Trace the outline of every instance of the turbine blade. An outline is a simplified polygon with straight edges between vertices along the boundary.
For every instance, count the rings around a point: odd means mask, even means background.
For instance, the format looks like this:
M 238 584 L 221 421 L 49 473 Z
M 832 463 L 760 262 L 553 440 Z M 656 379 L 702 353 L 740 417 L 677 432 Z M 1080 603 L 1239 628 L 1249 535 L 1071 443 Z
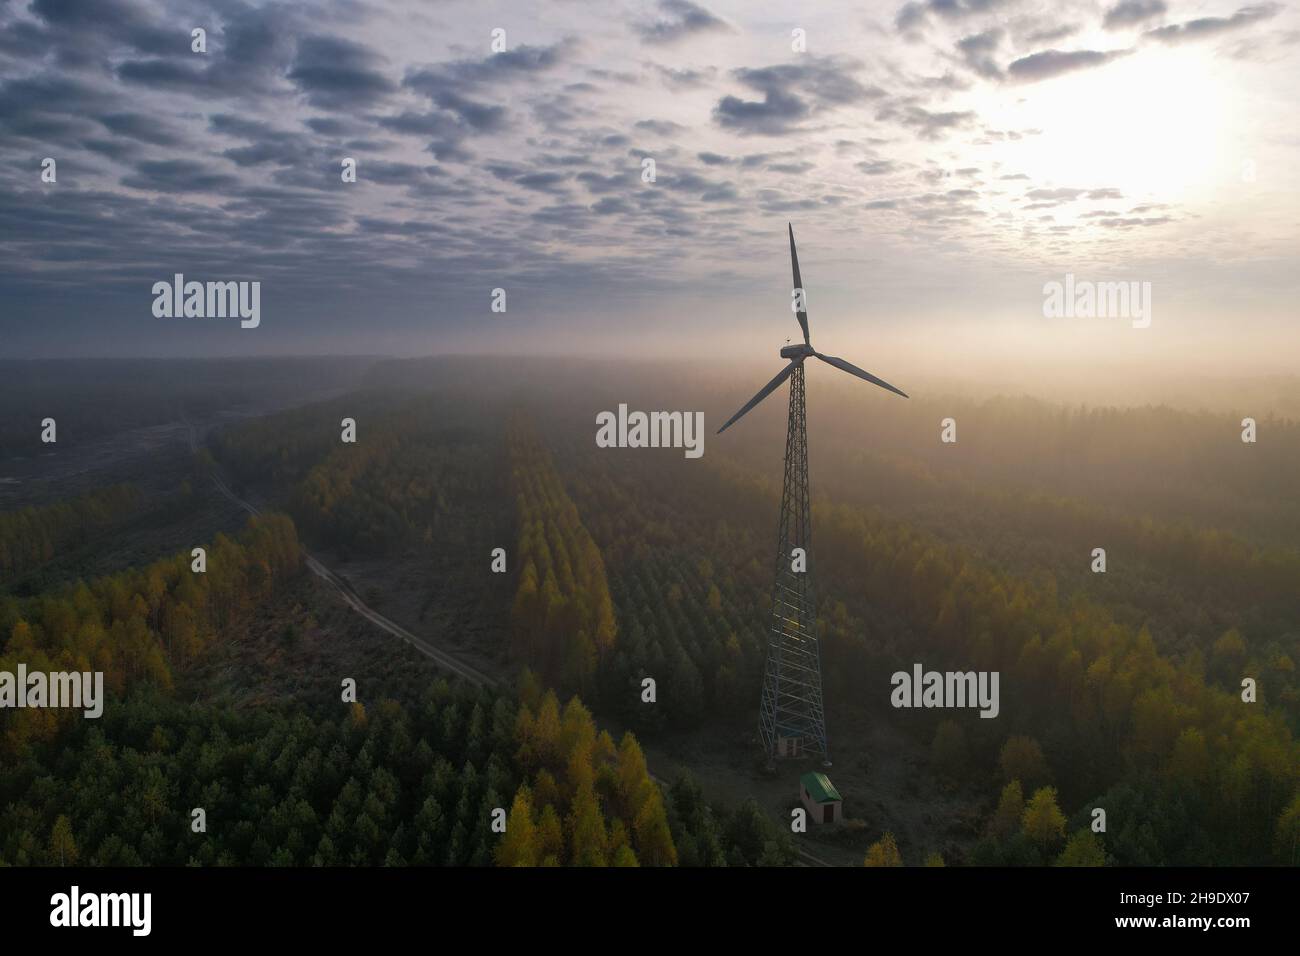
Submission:
M 833 366 L 897 394 L 905 398 L 910 397 L 898 388 L 840 358 L 819 353 L 815 353 L 818 358 Z
M 798 363 L 792 360 L 783 370 L 766 385 L 744 406 L 718 430 L 717 435 L 724 431 L 782 384 L 791 374 Z
M 788 223 L 793 275 L 794 289 L 803 290 L 802 283 L 793 234 L 792 225 Z M 806 310 L 806 294 L 800 292 L 801 298 L 805 308 L 797 313 L 797 318 L 802 329 L 806 346 L 810 344 L 809 326 Z

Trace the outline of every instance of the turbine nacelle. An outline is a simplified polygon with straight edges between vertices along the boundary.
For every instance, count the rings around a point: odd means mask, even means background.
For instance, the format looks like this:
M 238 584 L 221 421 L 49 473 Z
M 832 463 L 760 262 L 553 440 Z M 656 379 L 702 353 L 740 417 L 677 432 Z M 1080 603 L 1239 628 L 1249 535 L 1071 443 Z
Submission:
M 779 386 L 810 356 L 906 398 L 906 393 L 868 372 L 838 357 L 825 355 L 814 350 L 810 343 L 810 335 L 803 288 L 791 224 L 789 231 L 794 287 L 798 293 L 796 317 L 804 337 L 804 343 L 788 345 L 780 349 L 780 356 L 790 363 L 718 430 L 719 434 L 754 407 Z

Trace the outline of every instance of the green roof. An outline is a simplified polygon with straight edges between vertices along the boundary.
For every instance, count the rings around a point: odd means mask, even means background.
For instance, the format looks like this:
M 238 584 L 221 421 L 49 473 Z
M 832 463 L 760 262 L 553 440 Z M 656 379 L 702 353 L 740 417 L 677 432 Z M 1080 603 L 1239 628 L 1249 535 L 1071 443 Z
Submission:
M 842 800 L 841 796 L 830 781 L 824 774 L 817 772 L 811 772 L 801 776 L 801 783 L 804 788 L 817 803 L 823 803 Z

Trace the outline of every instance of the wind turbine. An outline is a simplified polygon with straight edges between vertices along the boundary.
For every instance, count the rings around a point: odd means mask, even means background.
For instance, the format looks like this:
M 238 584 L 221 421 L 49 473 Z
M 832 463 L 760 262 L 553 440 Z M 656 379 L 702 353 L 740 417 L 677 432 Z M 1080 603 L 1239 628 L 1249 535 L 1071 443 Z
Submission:
M 792 305 L 803 333 L 803 344 L 786 345 L 779 354 L 790 363 L 718 430 L 719 435 L 789 379 L 791 383 L 782 498 L 768 652 L 765 666 L 760 712 L 760 731 L 769 760 L 809 753 L 820 754 L 828 767 L 830 762 L 825 725 L 810 553 L 811 524 L 806 431 L 804 360 L 810 356 L 903 397 L 909 397 L 899 389 L 843 359 L 818 352 L 811 346 L 806 304 L 791 223 L 789 232 L 794 288 Z

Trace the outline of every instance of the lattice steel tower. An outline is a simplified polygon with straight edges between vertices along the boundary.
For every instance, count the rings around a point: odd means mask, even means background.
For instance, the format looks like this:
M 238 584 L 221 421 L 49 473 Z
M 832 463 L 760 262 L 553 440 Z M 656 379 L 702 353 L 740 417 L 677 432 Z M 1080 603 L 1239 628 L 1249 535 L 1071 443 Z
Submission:
M 815 605 L 811 572 L 811 523 L 805 401 L 805 376 L 802 361 L 791 374 L 788 426 L 771 617 L 760 710 L 760 733 L 768 757 L 820 754 L 829 766 L 830 760 L 825 726 Z
M 789 378 L 790 398 L 772 609 L 760 709 L 760 733 L 768 759 L 816 754 L 829 766 L 830 760 L 825 723 L 812 575 L 811 522 L 807 449 L 804 360 L 811 356 L 902 396 L 907 395 L 886 382 L 840 358 L 820 353 L 811 348 L 805 296 L 791 225 L 789 235 L 794 285 L 792 304 L 803 333 L 804 344 L 788 345 L 779 351 L 790 363 L 718 430 L 720 434 Z

